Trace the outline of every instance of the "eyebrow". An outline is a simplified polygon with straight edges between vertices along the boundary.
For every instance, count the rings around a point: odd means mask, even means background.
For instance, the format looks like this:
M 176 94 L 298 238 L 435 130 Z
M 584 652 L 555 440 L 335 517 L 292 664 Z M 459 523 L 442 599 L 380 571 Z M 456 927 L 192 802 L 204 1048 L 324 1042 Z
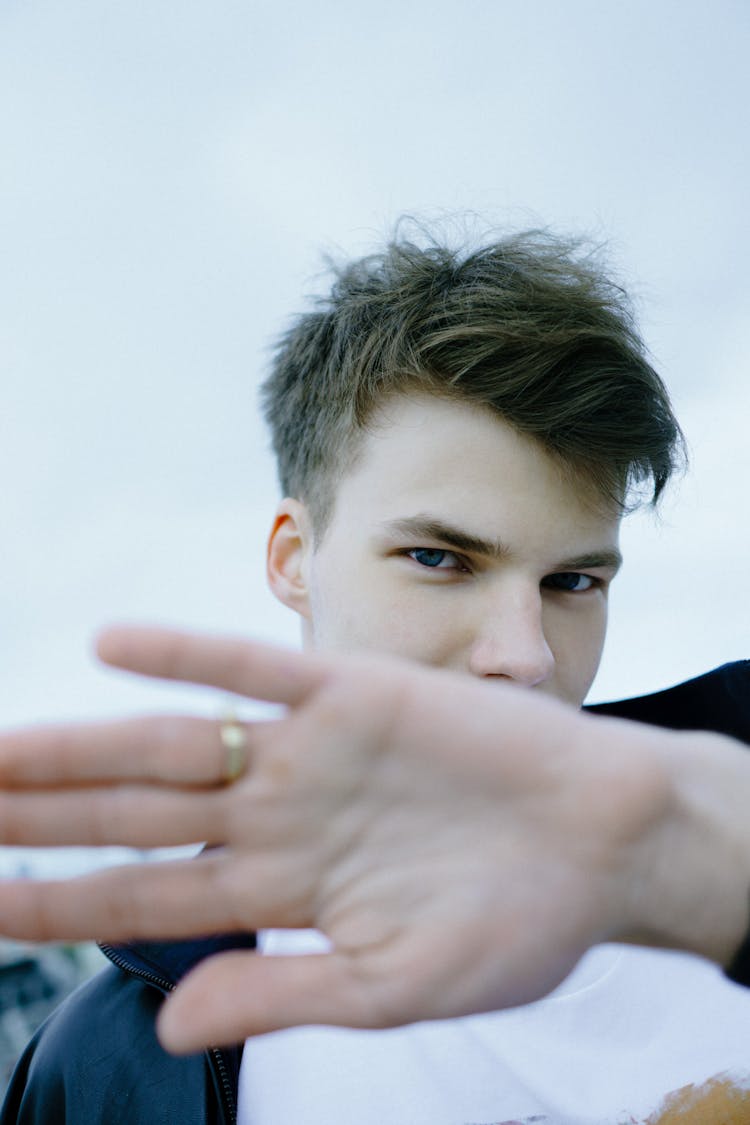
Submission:
M 501 561 L 508 557 L 508 547 L 499 540 L 478 537 L 428 514 L 421 514 L 416 516 L 389 521 L 382 525 L 387 534 L 436 540 L 460 551 Z M 559 572 L 596 568 L 611 569 L 616 572 L 622 565 L 622 554 L 617 548 L 605 547 L 564 559 L 553 566 L 552 571 Z

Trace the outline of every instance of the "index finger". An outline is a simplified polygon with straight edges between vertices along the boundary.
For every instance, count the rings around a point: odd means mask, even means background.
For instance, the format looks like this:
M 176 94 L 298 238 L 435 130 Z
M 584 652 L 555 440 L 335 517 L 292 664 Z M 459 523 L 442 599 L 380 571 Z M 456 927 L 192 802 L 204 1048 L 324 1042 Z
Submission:
M 331 671 L 330 662 L 316 655 L 305 654 L 267 644 L 228 637 L 217 637 L 161 628 L 128 626 L 108 628 L 100 634 L 97 643 L 97 653 L 105 663 L 147 676 L 206 685 L 260 700 L 293 706 L 302 703 L 326 681 Z

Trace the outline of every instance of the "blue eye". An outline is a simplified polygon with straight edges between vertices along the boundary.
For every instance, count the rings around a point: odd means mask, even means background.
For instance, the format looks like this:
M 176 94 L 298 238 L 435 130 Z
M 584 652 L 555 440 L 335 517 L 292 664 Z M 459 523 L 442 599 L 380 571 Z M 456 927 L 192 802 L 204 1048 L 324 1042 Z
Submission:
M 544 586 L 557 590 L 576 593 L 585 592 L 597 585 L 597 580 L 590 576 L 576 572 L 560 572 L 546 577 L 543 581 Z
M 430 568 L 436 568 L 440 567 L 450 553 L 444 550 L 439 549 L 419 548 L 409 552 L 410 556 L 421 565 Z

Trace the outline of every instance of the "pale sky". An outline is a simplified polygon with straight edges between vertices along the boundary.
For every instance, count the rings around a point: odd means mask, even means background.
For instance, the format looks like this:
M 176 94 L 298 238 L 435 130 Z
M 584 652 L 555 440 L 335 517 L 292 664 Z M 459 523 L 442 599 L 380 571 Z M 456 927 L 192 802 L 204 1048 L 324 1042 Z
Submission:
M 321 250 L 354 255 L 378 245 L 404 211 L 428 220 L 471 212 L 475 228 L 543 225 L 608 241 L 616 268 L 636 293 L 645 338 L 673 396 L 691 448 L 692 470 L 666 504 L 661 518 L 634 516 L 624 532 L 626 566 L 613 591 L 610 639 L 592 700 L 658 689 L 750 652 L 747 600 L 750 379 L 749 67 L 750 10 L 744 0 L 637 2 L 385 2 L 360 8 L 342 3 L 66 0 L 3 0 L 0 12 L 0 350 L 4 409 L 0 417 L 2 547 L 0 720 L 3 724 L 211 702 L 100 672 L 88 654 L 94 629 L 110 620 L 156 621 L 297 642 L 296 623 L 263 589 L 263 543 L 278 493 L 256 400 L 270 345 L 310 292 L 320 288 Z

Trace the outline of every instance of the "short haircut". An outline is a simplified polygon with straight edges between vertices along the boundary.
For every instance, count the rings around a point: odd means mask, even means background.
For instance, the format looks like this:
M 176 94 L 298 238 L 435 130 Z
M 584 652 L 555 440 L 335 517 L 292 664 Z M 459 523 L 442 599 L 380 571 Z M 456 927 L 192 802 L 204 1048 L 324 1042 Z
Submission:
M 323 533 L 331 513 L 337 483 L 354 463 L 359 441 L 378 407 L 391 396 L 423 393 L 486 405 L 519 433 L 536 440 L 576 478 L 594 485 L 594 493 L 622 513 L 644 502 L 655 504 L 684 453 L 684 443 L 663 383 L 648 361 L 626 293 L 603 272 L 598 252 L 581 241 L 563 240 L 538 230 L 508 236 L 477 250 L 456 250 L 429 240 L 424 246 L 398 236 L 381 252 L 335 267 L 331 293 L 298 318 L 280 340 L 262 394 L 283 492 L 307 504 L 317 537 Z

